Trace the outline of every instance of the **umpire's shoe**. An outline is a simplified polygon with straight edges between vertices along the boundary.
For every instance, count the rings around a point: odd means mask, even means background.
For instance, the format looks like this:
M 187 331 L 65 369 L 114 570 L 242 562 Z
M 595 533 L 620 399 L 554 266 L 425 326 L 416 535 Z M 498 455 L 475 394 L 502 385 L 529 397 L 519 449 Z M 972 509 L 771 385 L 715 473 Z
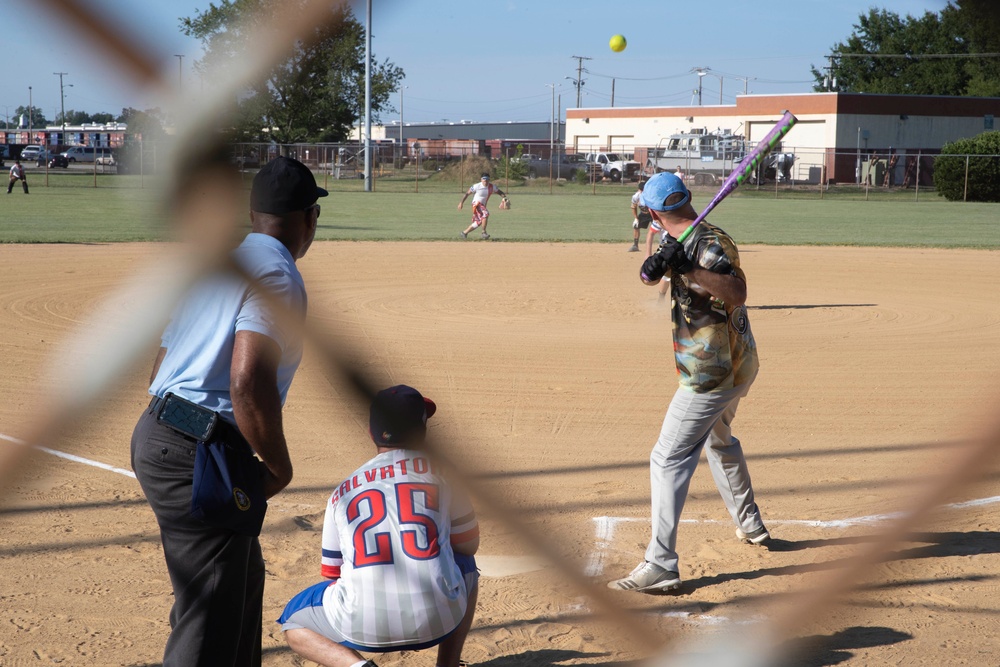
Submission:
M 652 563 L 644 561 L 633 570 L 628 577 L 609 582 L 608 587 L 612 589 L 645 592 L 674 590 L 680 587 L 681 581 L 678 573 L 666 570 Z

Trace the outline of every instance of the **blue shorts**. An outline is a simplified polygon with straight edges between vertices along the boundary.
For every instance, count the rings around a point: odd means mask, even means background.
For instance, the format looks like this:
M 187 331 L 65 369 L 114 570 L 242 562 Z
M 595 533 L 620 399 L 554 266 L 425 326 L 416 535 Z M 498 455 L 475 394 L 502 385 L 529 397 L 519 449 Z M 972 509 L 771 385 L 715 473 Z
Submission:
M 452 634 L 453 630 L 439 638 L 425 642 L 384 647 L 372 647 L 358 644 L 342 639 L 329 622 L 323 609 L 323 596 L 327 588 L 335 582 L 323 581 L 309 587 L 299 593 L 290 600 L 278 621 L 282 626 L 282 631 L 294 629 L 308 629 L 344 646 L 359 651 L 378 653 L 425 649 L 439 644 Z M 454 560 L 464 578 L 468 592 L 477 585 L 479 575 L 474 556 L 454 553 Z

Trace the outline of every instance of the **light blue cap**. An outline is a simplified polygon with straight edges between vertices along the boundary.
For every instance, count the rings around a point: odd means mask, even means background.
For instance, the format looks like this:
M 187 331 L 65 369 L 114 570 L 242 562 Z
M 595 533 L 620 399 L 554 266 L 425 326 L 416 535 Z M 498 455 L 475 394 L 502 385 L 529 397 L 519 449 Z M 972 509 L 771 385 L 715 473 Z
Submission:
M 646 181 L 641 197 L 643 205 L 652 210 L 659 211 L 671 211 L 682 207 L 690 201 L 690 193 L 681 179 L 671 172 L 662 172 L 654 175 Z M 667 198 L 678 193 L 684 193 L 685 197 L 679 202 L 669 206 L 664 203 Z

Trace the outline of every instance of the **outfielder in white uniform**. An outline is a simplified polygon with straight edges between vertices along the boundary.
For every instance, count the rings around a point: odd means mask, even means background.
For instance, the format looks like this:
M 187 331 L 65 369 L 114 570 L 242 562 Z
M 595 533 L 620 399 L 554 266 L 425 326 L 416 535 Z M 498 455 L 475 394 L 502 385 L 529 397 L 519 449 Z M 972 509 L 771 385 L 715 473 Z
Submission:
M 426 419 L 433 414 L 437 406 L 410 386 L 400 385 L 379 392 L 371 408 L 370 431 L 379 453 L 355 471 L 330 495 L 323 528 L 321 574 L 334 582 L 325 581 L 305 589 L 290 601 L 279 619 L 290 647 L 298 654 L 328 667 L 375 666 L 357 651 L 378 653 L 439 647 L 437 666 L 457 667 L 474 614 L 478 588 L 478 573 L 474 558 L 479 542 L 478 520 L 468 499 L 452 490 L 420 447 L 426 431 Z
M 481 238 L 487 241 L 490 237 L 487 231 L 488 218 L 490 214 L 486 206 L 491 195 L 495 193 L 505 197 L 507 196 L 499 187 L 492 184 L 488 173 L 483 173 L 480 182 L 472 185 L 465 194 L 458 205 L 458 210 L 462 210 L 464 203 L 469 196 L 473 194 L 473 214 L 471 224 L 460 234 L 463 239 L 471 232 L 482 226 Z

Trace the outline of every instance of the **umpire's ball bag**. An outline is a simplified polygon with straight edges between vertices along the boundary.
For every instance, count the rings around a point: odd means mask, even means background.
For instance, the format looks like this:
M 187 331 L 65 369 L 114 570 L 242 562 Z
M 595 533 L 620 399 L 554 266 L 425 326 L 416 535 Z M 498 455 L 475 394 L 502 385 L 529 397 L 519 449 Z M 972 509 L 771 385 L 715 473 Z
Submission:
M 247 443 L 230 444 L 221 439 L 210 442 L 198 442 L 195 459 L 191 507 L 191 516 L 204 522 L 248 536 L 258 536 L 261 531 L 267 505 L 263 490 L 263 480 L 259 460 L 254 457 Z

